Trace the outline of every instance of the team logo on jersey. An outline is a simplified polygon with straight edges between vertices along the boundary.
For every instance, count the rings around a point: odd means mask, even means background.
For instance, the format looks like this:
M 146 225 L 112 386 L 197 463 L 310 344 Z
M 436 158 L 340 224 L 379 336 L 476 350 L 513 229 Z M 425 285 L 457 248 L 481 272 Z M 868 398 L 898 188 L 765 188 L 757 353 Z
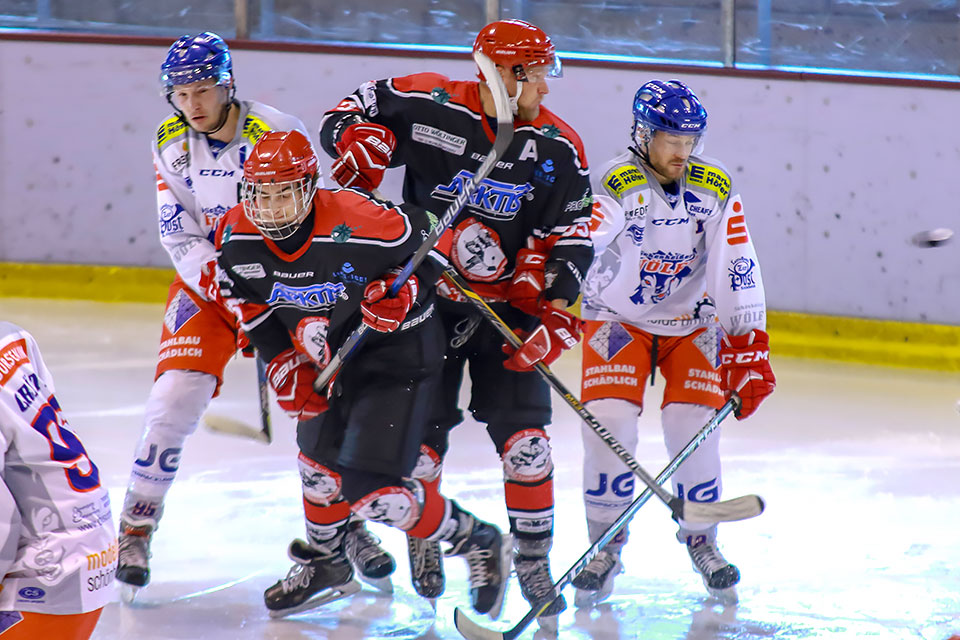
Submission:
M 656 304 L 666 299 L 692 271 L 689 265 L 697 258 L 696 251 L 687 255 L 675 252 L 657 251 L 653 253 L 643 252 L 640 262 L 640 283 L 629 299 L 636 305 L 648 303 Z
M 332 273 L 333 277 L 338 279 L 343 282 L 362 286 L 366 283 L 368 279 L 367 277 L 357 273 L 355 267 L 349 262 L 344 262 L 340 270 Z
M 472 280 L 482 282 L 489 282 L 498 279 L 504 272 L 507 262 L 506 256 L 500 245 L 499 235 L 494 231 L 474 218 L 470 218 L 458 225 L 453 236 L 453 259 L 458 270 Z
M 203 215 L 206 226 L 214 230 L 219 220 L 227 211 L 227 207 L 221 205 L 217 205 L 214 207 L 203 207 L 201 211 Z
M 632 224 L 627 228 L 626 232 L 632 241 L 637 246 L 641 246 L 642 244 L 645 228 L 643 225 Z
M 167 308 L 164 318 L 164 323 L 170 333 L 175 334 L 192 318 L 200 311 L 199 307 L 193 301 L 185 291 L 181 289 L 177 293 Z
M 324 367 L 328 364 L 331 358 L 331 350 L 327 340 L 330 319 L 318 316 L 304 318 L 298 323 L 295 333 L 296 340 L 301 349 L 317 364 Z
M 350 239 L 355 228 L 351 228 L 346 223 L 342 223 L 335 226 L 331 232 L 331 237 L 336 244 L 345 243 Z
M 555 138 L 559 136 L 561 132 L 559 128 L 552 124 L 548 124 L 541 127 L 541 132 L 545 137 L 550 138 Z
M 266 304 L 272 307 L 295 307 L 310 310 L 319 310 L 328 309 L 336 304 L 339 299 L 348 299 L 343 283 L 324 282 L 302 287 L 289 286 L 279 282 L 275 282 Z
M 533 180 L 544 184 L 551 185 L 555 183 L 557 176 L 552 174 L 555 170 L 555 166 L 552 159 L 548 159 L 534 169 Z
M 515 218 L 524 199 L 533 200 L 533 186 L 528 183 L 521 185 L 493 180 L 486 178 L 479 185 L 467 204 L 472 209 L 478 210 L 480 214 L 497 219 L 509 220 Z M 473 172 L 461 169 L 447 185 L 439 185 L 433 189 L 431 196 L 441 200 L 453 201 L 462 193 L 466 184 L 474 178 Z
M 163 204 L 160 209 L 160 233 L 162 238 L 172 234 L 183 232 L 182 214 L 184 210 L 180 204 Z
M 439 104 L 444 104 L 448 103 L 451 97 L 447 91 L 441 87 L 437 87 L 432 89 L 430 93 L 431 96 L 434 101 Z
M 755 262 L 751 259 L 744 257 L 739 257 L 731 262 L 728 272 L 730 279 L 731 290 L 735 292 L 743 290 L 755 288 L 756 286 L 754 271 L 755 266 Z
M 588 343 L 593 350 L 603 359 L 608 362 L 612 359 L 625 347 L 633 341 L 633 338 L 627 330 L 618 322 L 607 321 L 603 323 L 590 339 Z

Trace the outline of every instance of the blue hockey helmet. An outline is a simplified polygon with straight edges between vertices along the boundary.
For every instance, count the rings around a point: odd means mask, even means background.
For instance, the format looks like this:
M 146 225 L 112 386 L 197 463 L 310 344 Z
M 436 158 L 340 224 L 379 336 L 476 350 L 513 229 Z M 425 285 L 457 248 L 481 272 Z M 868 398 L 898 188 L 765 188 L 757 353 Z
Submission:
M 220 85 L 229 86 L 232 78 L 232 58 L 228 47 L 221 37 L 211 32 L 204 32 L 193 36 L 182 36 L 172 44 L 161 67 L 160 81 L 165 94 L 169 96 L 175 85 L 185 85 L 212 78 Z
M 674 80 L 663 81 L 653 80 L 640 87 L 635 96 L 633 104 L 633 114 L 634 118 L 633 135 L 634 141 L 641 150 L 650 142 L 654 131 L 662 131 L 673 134 L 699 136 L 695 147 L 699 149 L 703 134 L 707 126 L 707 112 L 693 91 L 680 81 Z

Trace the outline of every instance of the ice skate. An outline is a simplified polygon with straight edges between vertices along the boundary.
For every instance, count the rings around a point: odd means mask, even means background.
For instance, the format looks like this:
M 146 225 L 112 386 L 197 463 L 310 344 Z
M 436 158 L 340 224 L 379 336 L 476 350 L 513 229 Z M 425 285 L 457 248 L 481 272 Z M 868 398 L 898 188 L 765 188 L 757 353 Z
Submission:
M 572 584 L 576 587 L 575 600 L 575 607 L 592 607 L 609 597 L 613 590 L 615 577 L 623 571 L 619 551 L 600 550 L 597 554 L 580 574 L 573 579 Z
M 418 594 L 429 601 L 432 607 L 436 610 L 436 599 L 443 594 L 445 587 L 445 579 L 442 562 L 442 556 L 439 543 L 407 536 L 407 540 L 412 584 Z
M 553 634 L 558 632 L 558 615 L 566 609 L 566 601 L 562 595 L 554 599 L 553 579 L 550 573 L 549 561 L 547 557 L 525 556 L 518 553 L 514 559 L 514 565 L 523 596 L 531 606 L 541 605 L 547 600 L 553 600 L 550 604 L 538 617 L 538 623 L 543 630 Z
M 126 521 L 121 519 L 118 543 L 118 560 L 116 574 L 116 578 L 119 584 L 121 601 L 130 605 L 136 598 L 140 590 L 149 583 L 150 575 L 149 565 L 150 549 L 150 543 L 154 529 L 150 524 L 135 526 Z
M 461 514 L 466 516 L 472 524 L 469 534 L 454 541 L 454 545 L 445 555 L 464 557 L 468 565 L 471 599 L 471 603 L 475 611 L 481 614 L 487 614 L 493 619 L 498 618 L 502 609 L 503 599 L 509 575 L 512 555 L 512 536 L 502 534 L 497 527 L 479 520 L 468 514 Z
M 351 564 L 362 581 L 386 593 L 393 593 L 393 587 L 390 575 L 394 572 L 396 565 L 392 556 L 380 546 L 380 540 L 369 531 L 362 520 L 349 522 L 344 541 L 345 550 Z
M 342 546 L 336 552 L 325 552 L 311 548 L 304 540 L 296 539 L 289 546 L 288 555 L 296 563 L 290 570 L 285 578 L 279 581 L 264 592 L 264 600 L 270 616 L 274 618 L 283 617 L 318 607 L 330 602 L 346 597 L 360 590 L 361 586 L 353 577 L 353 570 Z
M 738 568 L 727 561 L 722 555 L 718 549 L 715 541 L 701 541 L 695 545 L 686 545 L 694 568 L 701 575 L 708 594 L 725 604 L 735 604 L 738 600 L 735 585 L 740 581 L 740 574 Z

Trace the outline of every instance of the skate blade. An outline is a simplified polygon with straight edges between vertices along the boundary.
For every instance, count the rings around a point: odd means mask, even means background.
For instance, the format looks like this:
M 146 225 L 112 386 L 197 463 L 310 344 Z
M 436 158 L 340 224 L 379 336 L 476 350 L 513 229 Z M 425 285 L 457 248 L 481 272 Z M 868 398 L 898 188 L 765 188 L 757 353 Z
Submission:
M 505 597 L 506 590 L 509 580 L 513 558 L 513 538 L 511 534 L 502 535 L 501 553 L 500 558 L 501 574 L 502 580 L 498 597 L 493 606 L 487 613 L 491 620 L 497 620 L 501 614 Z
M 718 600 L 721 604 L 730 606 L 735 605 L 739 602 L 738 594 L 735 585 L 724 589 L 719 589 L 711 588 L 707 586 L 706 589 L 710 597 Z
M 575 590 L 574 605 L 578 608 L 591 608 L 600 602 L 600 592 L 576 588 Z
M 269 610 L 269 616 L 272 618 L 280 618 L 310 610 L 349 596 L 361 590 L 361 585 L 356 579 L 352 579 L 343 585 L 328 588 L 316 594 L 310 599 L 296 606 L 285 609 L 273 610 Z
M 362 582 L 378 590 L 383 593 L 390 594 L 394 592 L 392 581 L 390 576 L 379 578 L 366 577 L 361 574 L 358 576 Z
M 123 603 L 127 605 L 133 604 L 143 587 L 140 587 L 123 583 L 118 581 L 120 598 Z
M 558 635 L 559 625 L 559 614 L 555 615 L 547 616 L 541 616 L 536 619 L 540 628 L 543 632 L 554 636 Z

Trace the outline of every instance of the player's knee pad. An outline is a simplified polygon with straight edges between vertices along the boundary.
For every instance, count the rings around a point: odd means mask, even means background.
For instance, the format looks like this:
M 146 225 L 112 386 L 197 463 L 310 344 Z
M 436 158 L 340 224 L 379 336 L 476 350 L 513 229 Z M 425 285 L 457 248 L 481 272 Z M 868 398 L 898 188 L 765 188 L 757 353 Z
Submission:
M 684 499 L 694 502 L 716 502 L 722 494 L 721 468 L 719 450 L 719 428 L 710 434 L 677 470 L 673 477 L 673 485 L 675 493 Z M 714 415 L 715 410 L 710 407 L 686 403 L 672 403 L 663 408 L 662 421 L 666 447 L 671 460 Z
M 300 453 L 298 457 L 298 462 L 304 498 L 313 504 L 325 506 L 330 505 L 341 499 L 342 479 L 341 475 Z
M 516 433 L 506 441 L 501 458 L 504 472 L 505 480 L 527 483 L 538 482 L 551 476 L 553 471 L 552 452 L 548 437 L 543 429 L 535 428 L 528 428 Z
M 613 522 L 633 500 L 635 484 L 635 475 L 594 431 L 583 424 L 582 433 L 584 452 L 583 477 L 583 495 L 588 521 Z M 629 401 L 616 398 L 608 398 L 588 402 L 588 409 L 612 436 L 632 455 L 636 450 L 638 439 L 638 428 L 637 421 L 641 412 L 640 407 Z
M 426 495 L 423 484 L 417 480 L 403 479 L 397 484 L 376 489 L 351 502 L 351 510 L 362 519 L 381 523 L 404 530 L 410 530 L 419 522 L 426 502 Z
M 217 377 L 202 372 L 182 370 L 171 370 L 162 374 L 154 383 L 145 405 L 145 435 L 182 442 L 195 431 L 202 415 L 209 404 L 217 385 Z
M 421 444 L 417 461 L 411 477 L 426 482 L 434 482 L 439 478 L 442 470 L 442 460 L 439 454 L 433 449 L 425 444 Z

